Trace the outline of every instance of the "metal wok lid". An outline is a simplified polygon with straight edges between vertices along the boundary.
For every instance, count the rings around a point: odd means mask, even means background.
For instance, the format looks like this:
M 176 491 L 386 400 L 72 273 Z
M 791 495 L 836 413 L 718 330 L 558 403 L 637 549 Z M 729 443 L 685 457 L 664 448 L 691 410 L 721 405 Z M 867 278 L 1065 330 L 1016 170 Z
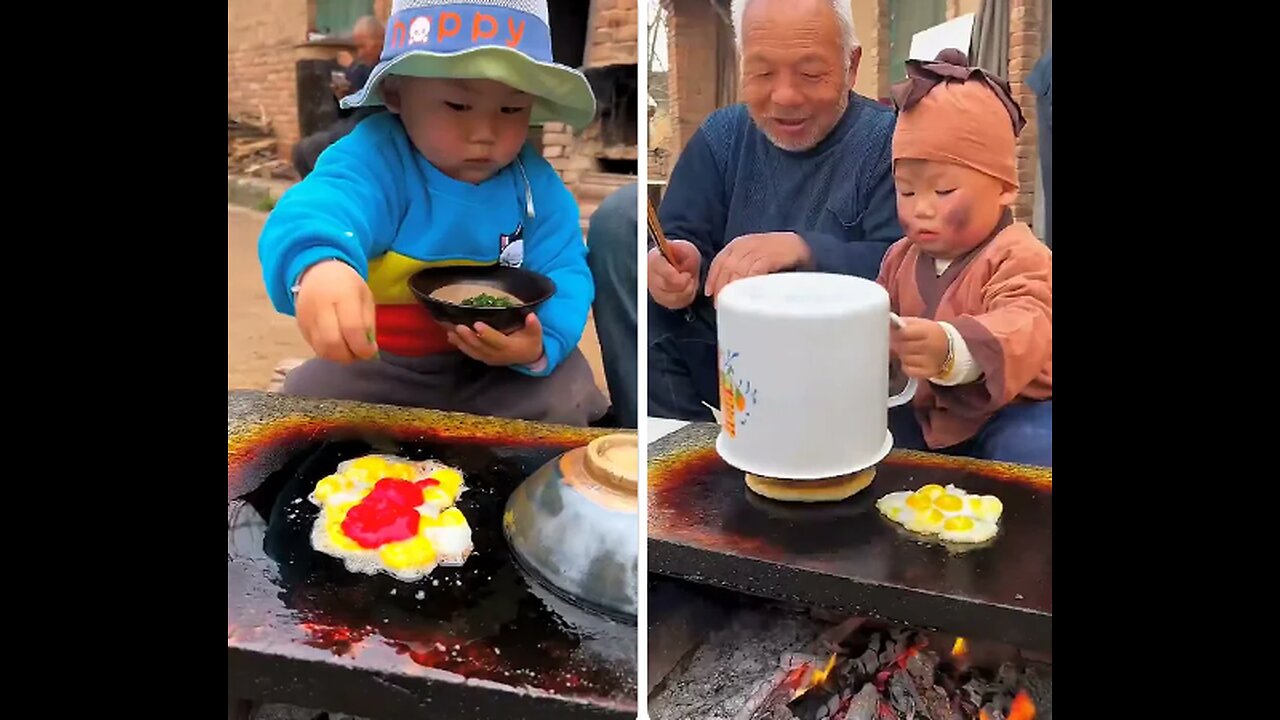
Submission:
M 639 469 L 638 440 L 636 434 L 624 433 L 600 437 L 584 447 L 571 450 L 544 465 L 521 484 L 509 498 L 504 515 L 504 532 L 516 558 L 531 574 L 550 589 L 587 608 L 625 620 L 634 620 L 638 605 L 638 539 L 637 484 Z

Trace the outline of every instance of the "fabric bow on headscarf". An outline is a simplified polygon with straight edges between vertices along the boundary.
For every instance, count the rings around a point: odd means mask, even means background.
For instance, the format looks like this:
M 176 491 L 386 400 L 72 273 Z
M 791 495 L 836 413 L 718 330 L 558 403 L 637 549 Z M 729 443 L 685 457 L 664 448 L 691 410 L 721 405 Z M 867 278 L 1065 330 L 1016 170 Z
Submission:
M 892 87 L 891 96 L 899 112 L 893 143 L 893 158 L 929 160 L 963 165 L 1003 181 L 1015 189 L 1019 186 L 1016 165 L 1016 138 L 1025 125 L 1025 119 L 1004 80 L 980 68 L 968 66 L 966 54 L 956 49 L 945 49 L 932 61 L 910 60 L 906 62 L 907 80 Z

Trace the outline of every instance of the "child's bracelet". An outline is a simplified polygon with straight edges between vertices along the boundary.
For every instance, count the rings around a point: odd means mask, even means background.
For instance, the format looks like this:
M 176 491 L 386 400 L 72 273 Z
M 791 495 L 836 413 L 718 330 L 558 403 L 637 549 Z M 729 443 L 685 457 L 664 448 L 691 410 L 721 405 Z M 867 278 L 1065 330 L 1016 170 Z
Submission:
M 954 342 L 951 332 L 946 332 L 944 327 L 946 334 L 948 346 L 947 353 L 940 370 L 935 377 L 935 379 L 942 379 L 947 377 L 953 370 L 955 361 Z

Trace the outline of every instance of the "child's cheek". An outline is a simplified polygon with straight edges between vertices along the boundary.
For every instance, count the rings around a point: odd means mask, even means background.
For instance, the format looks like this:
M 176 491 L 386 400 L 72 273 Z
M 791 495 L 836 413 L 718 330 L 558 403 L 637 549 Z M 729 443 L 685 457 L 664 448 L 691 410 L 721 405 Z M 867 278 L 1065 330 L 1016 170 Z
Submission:
M 954 201 L 943 211 L 943 220 L 947 233 L 951 237 L 960 237 L 964 236 L 971 222 L 971 208 L 968 203 L 961 201 Z
M 897 199 L 897 204 L 898 218 L 900 226 L 904 231 L 909 231 L 913 224 L 911 220 L 914 214 L 910 200 L 899 195 Z

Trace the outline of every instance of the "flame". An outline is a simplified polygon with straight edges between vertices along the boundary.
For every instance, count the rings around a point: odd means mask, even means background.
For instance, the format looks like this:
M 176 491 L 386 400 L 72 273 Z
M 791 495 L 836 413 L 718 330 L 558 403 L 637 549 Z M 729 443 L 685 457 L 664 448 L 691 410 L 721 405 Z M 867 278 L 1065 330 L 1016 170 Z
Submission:
M 1008 720 L 1034 720 L 1036 713 L 1036 709 L 1033 702 L 1025 690 L 1020 690 L 1017 694 L 1012 702 Z
M 1007 720 L 1034 720 L 1036 716 L 1036 710 L 1033 702 L 1025 690 L 1020 690 L 1013 700 Z M 990 714 L 983 708 L 979 713 L 979 720 L 991 720 Z
M 895 664 L 901 669 L 905 669 L 908 661 L 919 653 L 919 648 L 913 646 L 909 648 L 904 652 L 895 660 Z
M 815 669 L 808 675 L 808 682 L 801 687 L 801 679 L 813 666 L 806 663 L 792 671 L 788 676 L 787 681 L 794 680 L 797 690 L 793 698 L 798 698 L 823 682 L 831 672 L 836 662 L 837 654 L 833 653 L 827 662 L 825 667 L 821 670 Z
M 802 682 L 803 675 L 810 667 L 807 663 L 795 668 L 789 672 L 784 682 L 785 685 L 799 690 Z
M 824 681 L 831 671 L 835 664 L 837 656 L 834 652 L 830 657 L 824 669 L 814 672 L 811 678 L 810 685 L 812 687 L 820 684 Z
M 957 637 L 953 645 L 951 652 L 953 656 L 962 658 L 968 655 L 968 647 L 967 643 L 963 637 Z

